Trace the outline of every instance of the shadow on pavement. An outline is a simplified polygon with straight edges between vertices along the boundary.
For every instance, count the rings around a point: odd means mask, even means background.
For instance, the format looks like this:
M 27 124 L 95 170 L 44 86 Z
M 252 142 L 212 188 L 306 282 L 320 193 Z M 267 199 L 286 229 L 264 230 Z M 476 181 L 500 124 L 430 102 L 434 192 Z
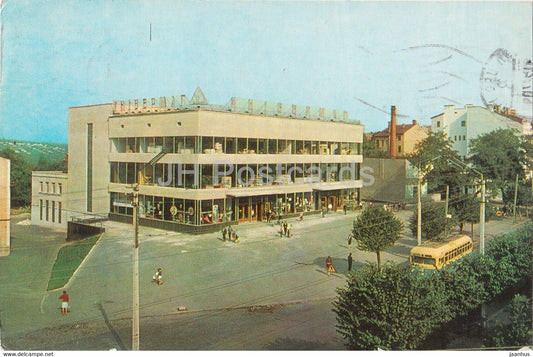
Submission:
M 104 321 L 107 327 L 111 333 L 113 337 L 119 346 L 121 350 L 127 350 L 127 349 L 120 338 L 120 337 L 116 331 L 111 324 L 101 302 L 96 303 L 96 304 L 98 308 L 101 312 L 104 319 Z

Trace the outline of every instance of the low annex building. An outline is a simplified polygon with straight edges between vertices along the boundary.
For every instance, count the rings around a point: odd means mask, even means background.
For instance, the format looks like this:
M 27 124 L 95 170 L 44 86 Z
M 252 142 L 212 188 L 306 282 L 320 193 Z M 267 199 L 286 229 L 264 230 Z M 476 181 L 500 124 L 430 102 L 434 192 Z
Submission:
M 69 108 L 69 150 L 67 206 L 69 210 L 104 215 L 116 220 L 131 221 L 133 212 L 133 191 L 138 195 L 140 224 L 177 231 L 200 232 L 218 229 L 223 225 L 265 220 L 271 215 L 293 215 L 324 209 L 336 210 L 349 200 L 359 200 L 361 184 L 359 170 L 362 158 L 363 125 L 350 119 L 346 111 L 232 97 L 226 105 L 209 104 L 199 87 L 190 100 L 185 95 L 170 97 L 120 101 L 104 104 Z
M 67 229 L 67 223 L 69 216 L 65 208 L 64 198 L 67 187 L 67 173 L 59 171 L 32 171 L 32 199 L 31 220 L 32 224 L 40 226 L 59 228 L 63 229 Z

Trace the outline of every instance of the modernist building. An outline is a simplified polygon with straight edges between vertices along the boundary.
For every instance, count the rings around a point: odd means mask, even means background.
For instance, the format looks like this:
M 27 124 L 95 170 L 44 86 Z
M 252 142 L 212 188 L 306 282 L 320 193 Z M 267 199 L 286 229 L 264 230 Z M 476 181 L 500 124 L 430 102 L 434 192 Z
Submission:
M 53 227 L 66 229 L 68 217 L 64 201 L 64 195 L 67 190 L 67 173 L 59 171 L 32 171 L 32 199 L 31 220 L 34 225 Z
M 69 167 L 67 199 L 69 210 L 106 214 L 112 219 L 130 220 L 133 212 L 132 195 L 134 189 L 139 201 L 139 223 L 167 229 L 198 232 L 217 225 L 266 219 L 268 213 L 288 215 L 325 208 L 334 210 L 343 205 L 345 199 L 358 200 L 361 183 L 359 176 L 363 126 L 349 119 L 347 112 L 330 109 L 237 98 L 232 98 L 227 105 L 211 105 L 198 87 L 190 101 L 184 96 L 124 101 L 69 109 Z
M 444 112 L 431 118 L 432 124 L 431 128 L 433 132 L 444 132 L 453 142 L 453 149 L 459 152 L 462 157 L 468 156 L 469 150 L 469 144 L 471 140 L 476 138 L 483 134 L 489 133 L 498 129 L 516 129 L 520 134 L 529 135 L 532 133 L 532 126 L 531 121 L 518 117 L 515 110 L 491 105 L 487 108 L 471 105 L 467 105 L 463 108 L 457 108 L 453 105 L 445 105 Z
M 370 139 L 371 142 L 374 142 L 381 151 L 389 153 L 391 158 L 400 157 L 405 157 L 409 154 L 415 151 L 415 144 L 426 138 L 429 134 L 430 128 L 418 124 L 417 120 L 413 120 L 411 124 L 396 124 L 396 106 L 391 106 L 391 120 L 387 129 L 381 131 L 373 134 Z
M 0 257 L 10 255 L 10 183 L 10 159 L 0 158 Z

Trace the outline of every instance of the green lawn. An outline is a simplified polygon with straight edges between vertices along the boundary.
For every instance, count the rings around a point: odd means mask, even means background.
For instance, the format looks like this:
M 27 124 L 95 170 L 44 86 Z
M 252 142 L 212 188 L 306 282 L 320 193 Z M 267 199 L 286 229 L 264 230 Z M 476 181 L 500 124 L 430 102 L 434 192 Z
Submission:
M 100 237 L 101 235 L 90 237 L 70 244 L 65 246 L 60 249 L 53 267 L 48 285 L 47 291 L 49 291 L 64 287 Z

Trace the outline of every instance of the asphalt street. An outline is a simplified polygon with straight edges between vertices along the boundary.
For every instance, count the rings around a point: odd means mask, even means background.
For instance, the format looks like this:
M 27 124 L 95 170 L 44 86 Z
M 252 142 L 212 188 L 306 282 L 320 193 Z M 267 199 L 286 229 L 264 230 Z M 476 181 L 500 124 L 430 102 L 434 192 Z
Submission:
M 147 350 L 230 350 L 295 349 L 320 350 L 343 349 L 343 341 L 335 331 L 335 314 L 330 310 L 336 288 L 345 285 L 348 252 L 352 252 L 355 265 L 376 261 L 375 254 L 358 251 L 355 242 L 348 248 L 347 237 L 352 225 L 355 214 L 332 213 L 323 218 L 316 216 L 307 217 L 302 221 L 291 219 L 294 234 L 292 238 L 279 238 L 276 225 L 259 222 L 238 225 L 240 243 L 223 242 L 219 233 L 196 236 L 140 227 L 140 284 L 141 348 Z M 133 232 L 131 225 L 106 221 L 106 232 L 66 286 L 71 298 L 72 312 L 62 317 L 59 308 L 61 291 L 45 292 L 57 250 L 65 243 L 63 232 L 19 224 L 22 218 L 12 220 L 12 251 L 10 256 L 0 259 L 0 316 L 2 323 L 2 344 L 6 349 L 25 350 L 84 350 L 131 349 L 132 260 Z M 382 255 L 382 261 L 406 262 L 409 251 L 417 242 L 406 229 L 402 239 Z M 487 225 L 487 237 L 513 229 L 512 218 L 492 222 Z M 325 267 L 326 256 L 331 256 L 338 273 L 328 277 Z M 158 267 L 163 269 L 163 286 L 152 283 L 152 277 Z M 399 216 L 405 221 L 412 212 L 399 211 Z

